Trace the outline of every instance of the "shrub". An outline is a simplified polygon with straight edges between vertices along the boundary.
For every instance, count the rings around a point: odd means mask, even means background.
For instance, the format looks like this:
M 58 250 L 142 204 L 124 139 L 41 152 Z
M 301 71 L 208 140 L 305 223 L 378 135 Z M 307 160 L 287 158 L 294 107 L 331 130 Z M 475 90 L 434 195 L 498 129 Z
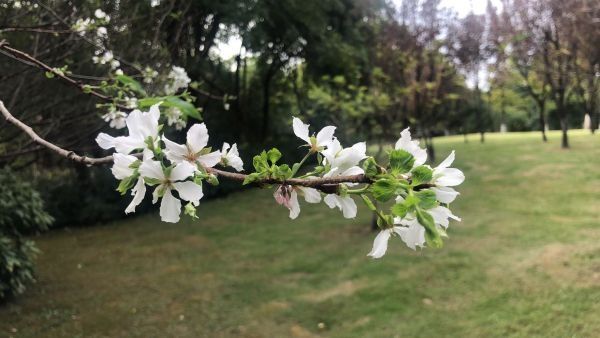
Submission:
M 34 260 L 38 250 L 33 241 L 26 239 L 24 235 L 38 233 L 47 229 L 54 219 L 44 210 L 43 202 L 38 192 L 28 183 L 22 181 L 14 174 L 7 170 L 0 170 L 0 300 L 23 292 L 28 284 L 35 281 L 34 276 Z

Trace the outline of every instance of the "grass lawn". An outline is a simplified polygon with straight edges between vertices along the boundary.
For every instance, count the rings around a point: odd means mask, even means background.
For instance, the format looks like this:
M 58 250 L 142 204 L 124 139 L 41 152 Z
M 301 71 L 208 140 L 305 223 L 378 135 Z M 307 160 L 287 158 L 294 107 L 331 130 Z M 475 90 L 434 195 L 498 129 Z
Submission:
M 373 261 L 367 257 L 375 234 L 369 233 L 370 214 L 362 207 L 356 220 L 344 220 L 338 210 L 303 203 L 300 218 L 293 222 L 287 218 L 287 211 L 273 203 L 271 191 L 254 190 L 201 204 L 199 222 L 186 221 L 175 225 L 161 223 L 155 214 L 103 226 L 51 232 L 36 239 L 43 252 L 38 261 L 39 282 L 15 300 L 0 307 L 0 336 L 33 337 L 453 337 L 597 337 L 600 331 L 600 135 L 591 136 L 585 131 L 572 131 L 570 151 L 559 149 L 560 134 L 551 131 L 549 144 L 542 144 L 539 133 L 489 134 L 483 146 L 474 135 L 466 145 L 459 136 L 436 140 L 438 163 L 453 149 L 457 150 L 456 166 L 464 170 L 467 178 L 453 209 L 464 221 L 451 224 L 444 249 L 413 252 L 394 238 L 384 259 Z

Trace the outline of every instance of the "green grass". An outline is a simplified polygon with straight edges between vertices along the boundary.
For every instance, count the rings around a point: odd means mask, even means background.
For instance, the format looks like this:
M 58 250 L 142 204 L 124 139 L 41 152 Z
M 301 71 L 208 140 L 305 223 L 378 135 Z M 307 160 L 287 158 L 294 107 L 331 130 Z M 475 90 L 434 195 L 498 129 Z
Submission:
M 435 140 L 439 162 L 452 148 L 457 150 L 456 166 L 464 170 L 467 178 L 453 209 L 464 221 L 452 223 L 444 249 L 413 252 L 394 238 L 385 257 L 375 262 L 366 257 L 375 235 L 368 231 L 370 214 L 362 207 L 356 220 L 345 221 L 339 212 L 305 203 L 298 221 L 289 221 L 286 211 L 272 202 L 271 191 L 254 190 L 203 203 L 199 213 L 202 220 L 174 225 L 160 223 L 154 214 L 104 226 L 52 232 L 37 239 L 43 253 L 38 261 L 39 282 L 20 297 L 0 308 L 0 336 L 33 337 L 121 336 L 126 337 L 563 337 L 594 337 L 600 329 L 600 136 L 571 131 L 572 150 L 559 149 L 559 133 L 551 132 L 549 144 L 542 144 L 538 133 L 489 135 L 482 146 L 474 135 L 466 145 L 460 136 Z

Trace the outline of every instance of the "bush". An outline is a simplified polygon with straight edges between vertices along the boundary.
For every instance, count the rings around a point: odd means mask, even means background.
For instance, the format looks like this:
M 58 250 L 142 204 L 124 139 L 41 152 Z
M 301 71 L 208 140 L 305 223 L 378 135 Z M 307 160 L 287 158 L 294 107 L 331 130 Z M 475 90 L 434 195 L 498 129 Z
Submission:
M 38 251 L 33 241 L 24 238 L 25 235 L 37 233 L 47 230 L 53 219 L 44 209 L 43 202 L 38 192 L 28 183 L 21 181 L 18 177 L 8 170 L 0 170 L 0 300 L 23 292 L 28 284 L 35 281 L 34 276 L 34 260 Z

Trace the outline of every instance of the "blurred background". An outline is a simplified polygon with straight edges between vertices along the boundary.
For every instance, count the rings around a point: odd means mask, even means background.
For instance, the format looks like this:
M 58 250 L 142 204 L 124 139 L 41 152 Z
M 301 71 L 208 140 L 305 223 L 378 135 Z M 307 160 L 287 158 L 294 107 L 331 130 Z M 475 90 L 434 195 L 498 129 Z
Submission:
M 393 241 L 385 258 L 373 262 L 365 256 L 372 246 L 371 214 L 362 207 L 357 218 L 349 221 L 322 205 L 303 207 L 299 220 L 289 221 L 286 209 L 274 205 L 271 190 L 247 189 L 225 182 L 210 188 L 200 207 L 198 220 L 187 219 L 176 225 L 162 223 L 148 199 L 136 215 L 125 217 L 126 200 L 115 190 L 117 184 L 108 167 L 88 167 L 65 160 L 39 146 L 3 120 L 0 127 L 0 335 L 19 337 L 109 336 L 240 337 L 368 337 L 595 336 L 600 329 L 600 149 L 600 138 L 595 134 L 600 118 L 600 4 L 595 0 L 288 0 L 210 1 L 198 0 L 22 1 L 0 0 L 0 39 L 53 67 L 67 69 L 74 78 L 93 86 L 107 80 L 111 67 L 94 62 L 98 47 L 97 32 L 79 34 L 73 28 L 78 19 L 94 17 L 98 8 L 111 17 L 101 40 L 120 63 L 120 69 L 142 82 L 148 69 L 157 71 L 157 78 L 145 85 L 149 93 L 160 91 L 170 66 L 183 66 L 192 80 L 189 89 L 208 127 L 211 145 L 237 142 L 247 171 L 253 154 L 277 145 L 287 163 L 297 162 L 303 155 L 290 124 L 293 115 L 318 128 L 332 124 L 344 146 L 367 139 L 370 155 L 380 156 L 407 126 L 428 151 L 431 164 L 437 164 L 455 148 L 457 155 L 456 167 L 464 171 L 467 178 L 453 209 L 464 221 L 451 225 L 445 247 L 414 252 Z M 55 144 L 93 157 L 106 155 L 93 141 L 99 131 L 111 131 L 98 101 L 0 50 L 0 99 L 13 114 Z

